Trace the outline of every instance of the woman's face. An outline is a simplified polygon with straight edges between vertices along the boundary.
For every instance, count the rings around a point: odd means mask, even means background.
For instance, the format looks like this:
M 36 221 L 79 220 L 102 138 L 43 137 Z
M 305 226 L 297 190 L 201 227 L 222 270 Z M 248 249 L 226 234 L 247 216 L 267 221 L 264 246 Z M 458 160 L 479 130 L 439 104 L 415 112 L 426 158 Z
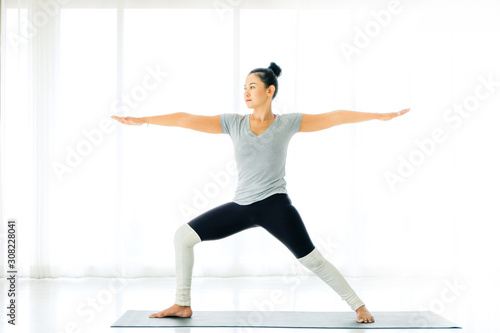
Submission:
M 274 92 L 274 86 L 272 85 L 266 89 L 264 84 L 258 76 L 253 72 L 252 74 L 248 75 L 244 87 L 244 99 L 246 104 L 248 108 L 254 108 L 266 103 L 268 103 L 272 100 L 272 96 Z

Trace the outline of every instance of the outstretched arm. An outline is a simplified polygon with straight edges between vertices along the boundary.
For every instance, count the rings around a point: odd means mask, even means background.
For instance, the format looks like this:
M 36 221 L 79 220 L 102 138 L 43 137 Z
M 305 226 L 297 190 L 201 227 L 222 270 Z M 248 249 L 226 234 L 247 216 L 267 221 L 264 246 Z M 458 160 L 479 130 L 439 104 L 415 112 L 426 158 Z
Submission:
M 409 108 L 398 112 L 386 113 L 370 113 L 353 111 L 343 110 L 338 110 L 321 114 L 303 114 L 299 132 L 310 132 L 323 130 L 335 126 L 343 124 L 354 123 L 376 119 L 386 121 L 402 115 L 409 112 Z
M 126 117 L 110 116 L 114 119 L 125 125 L 133 125 L 138 126 L 149 123 L 150 124 L 166 126 L 173 126 L 180 127 L 202 132 L 214 134 L 222 133 L 222 130 L 220 122 L 220 115 L 210 116 L 196 115 L 183 112 L 179 112 L 170 114 L 137 118 L 133 117 Z
M 111 118 L 116 120 L 123 124 L 127 125 L 140 126 L 144 124 L 151 124 L 167 126 L 179 126 L 184 116 L 185 118 L 185 113 L 178 112 L 180 113 L 175 113 L 158 116 L 154 116 L 142 117 L 139 118 L 135 117 L 127 117 L 111 116 Z

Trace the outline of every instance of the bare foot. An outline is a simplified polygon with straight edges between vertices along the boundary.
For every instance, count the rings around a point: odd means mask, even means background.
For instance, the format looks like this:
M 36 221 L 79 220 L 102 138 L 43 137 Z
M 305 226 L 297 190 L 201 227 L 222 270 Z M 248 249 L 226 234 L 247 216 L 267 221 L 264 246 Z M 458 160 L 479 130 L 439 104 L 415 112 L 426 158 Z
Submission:
M 150 318 L 158 318 L 170 316 L 181 317 L 191 317 L 192 315 L 192 311 L 190 306 L 182 306 L 175 304 L 169 308 L 157 313 L 149 315 Z
M 362 323 L 372 323 L 375 321 L 373 316 L 371 314 L 366 308 L 365 305 L 364 305 L 356 309 L 357 317 L 357 322 Z

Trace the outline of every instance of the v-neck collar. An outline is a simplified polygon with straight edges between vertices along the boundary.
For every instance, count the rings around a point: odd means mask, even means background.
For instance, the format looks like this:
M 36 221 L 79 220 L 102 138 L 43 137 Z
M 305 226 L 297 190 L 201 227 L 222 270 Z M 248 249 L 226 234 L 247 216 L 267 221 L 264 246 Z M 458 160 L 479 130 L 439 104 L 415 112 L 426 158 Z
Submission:
M 256 137 L 254 138 L 260 137 L 265 134 L 273 127 L 280 117 L 277 114 L 276 116 L 273 120 L 273 121 L 261 134 L 257 135 L 251 131 L 250 122 L 250 118 L 249 120 L 250 114 L 247 114 L 246 117 L 246 123 L 247 133 L 252 137 Z

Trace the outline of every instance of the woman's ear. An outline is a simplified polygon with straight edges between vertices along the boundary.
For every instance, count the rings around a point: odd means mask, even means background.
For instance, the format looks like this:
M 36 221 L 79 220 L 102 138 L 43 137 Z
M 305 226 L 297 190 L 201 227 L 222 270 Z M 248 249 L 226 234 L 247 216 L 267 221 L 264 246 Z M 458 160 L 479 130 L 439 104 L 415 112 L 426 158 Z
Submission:
M 266 93 L 268 97 L 272 97 L 275 91 L 275 86 L 273 85 L 271 85 L 267 88 Z

